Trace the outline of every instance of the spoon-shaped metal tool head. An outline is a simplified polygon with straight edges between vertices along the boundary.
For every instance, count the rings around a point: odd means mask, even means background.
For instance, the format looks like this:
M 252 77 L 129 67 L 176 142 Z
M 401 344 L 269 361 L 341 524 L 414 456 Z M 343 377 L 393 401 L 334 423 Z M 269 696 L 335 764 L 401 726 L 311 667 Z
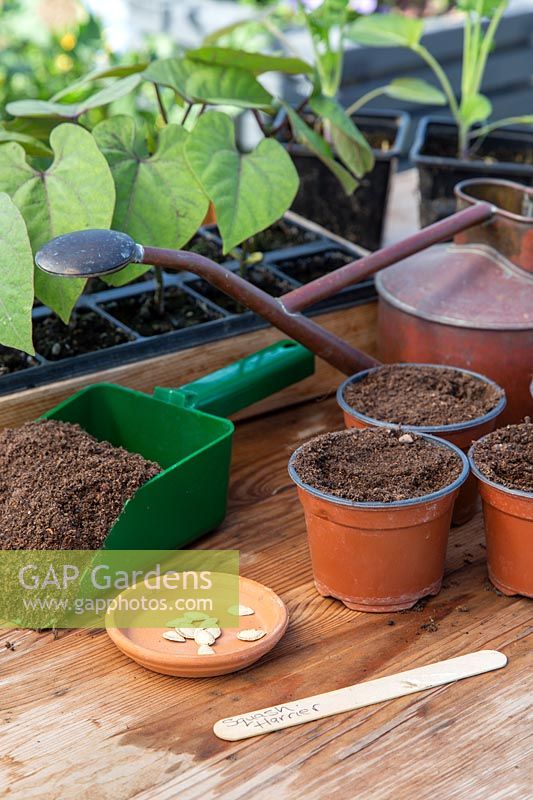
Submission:
M 88 229 L 56 237 L 44 245 L 37 253 L 35 259 L 37 266 L 45 272 L 57 276 L 87 278 L 100 276 L 118 271 L 132 262 L 141 264 L 143 257 L 143 248 L 126 234 L 110 230 Z

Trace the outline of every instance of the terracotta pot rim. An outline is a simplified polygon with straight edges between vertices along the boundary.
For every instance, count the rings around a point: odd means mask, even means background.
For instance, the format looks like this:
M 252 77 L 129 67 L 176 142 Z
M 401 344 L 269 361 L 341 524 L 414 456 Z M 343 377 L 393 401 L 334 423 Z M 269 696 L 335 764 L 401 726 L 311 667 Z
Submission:
M 401 362 L 393 366 L 417 367 L 433 367 L 439 369 L 453 369 L 478 379 L 488 385 L 499 389 L 503 394 L 496 406 L 484 415 L 463 422 L 444 425 L 420 426 L 387 422 L 366 415 L 349 405 L 344 396 L 344 391 L 349 384 L 358 382 L 371 373 L 379 370 L 380 366 L 371 368 L 357 373 L 344 380 L 337 389 L 337 403 L 345 412 L 372 427 L 385 427 L 393 429 L 399 429 L 437 436 L 463 431 L 482 425 L 498 416 L 505 409 L 507 402 L 506 393 L 500 385 L 483 375 L 473 371 L 449 365 L 414 362 Z
M 462 463 L 462 470 L 459 476 L 451 483 L 432 493 L 410 499 L 387 502 L 365 501 L 357 502 L 326 493 L 304 482 L 298 475 L 294 466 L 295 458 L 303 445 L 296 449 L 289 460 L 288 469 L 291 478 L 295 484 L 307 492 L 321 499 L 336 505 L 346 506 L 360 509 L 371 510 L 396 509 L 425 504 L 442 498 L 458 489 L 466 480 L 470 471 L 467 457 L 457 446 L 449 442 L 430 435 L 425 434 L 420 437 L 430 441 L 438 446 L 447 448 L 455 453 Z
M 503 485 L 492 480 L 482 473 L 476 464 L 474 458 L 474 448 L 477 443 L 482 441 L 487 437 L 485 436 L 480 439 L 469 448 L 468 457 L 471 471 L 479 481 L 489 486 L 502 492 L 518 498 L 528 499 L 533 501 L 533 491 L 529 492 L 524 490 L 514 489 Z

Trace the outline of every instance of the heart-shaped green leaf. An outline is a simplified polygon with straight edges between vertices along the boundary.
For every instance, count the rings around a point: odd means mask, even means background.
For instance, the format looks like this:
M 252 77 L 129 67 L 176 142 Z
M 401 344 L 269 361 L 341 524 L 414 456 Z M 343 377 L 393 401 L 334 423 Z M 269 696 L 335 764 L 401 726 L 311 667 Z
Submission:
M 329 121 L 334 145 L 340 158 L 355 176 L 360 178 L 372 169 L 374 162 L 374 156 L 371 148 L 361 132 L 339 103 L 332 98 L 316 95 L 310 99 L 309 104 L 312 110 L 320 117 Z
M 14 142 L 0 146 L 0 190 L 9 194 L 25 219 L 34 253 L 48 240 L 59 235 L 86 228 L 109 228 L 112 219 L 115 197 L 113 178 L 105 159 L 98 149 L 92 135 L 82 127 L 70 124 L 61 124 L 52 131 L 49 141 L 55 156 L 52 164 L 45 170 L 34 169 L 26 160 L 24 149 Z M 66 322 L 85 284 L 83 280 L 54 277 L 37 270 L 35 276 L 36 294 L 43 303 L 53 309 Z
M 224 104 L 247 108 L 267 108 L 271 105 L 273 98 L 249 71 L 240 68 L 203 64 L 184 58 L 171 58 L 152 62 L 143 74 L 144 78 L 155 83 L 170 87 L 181 97 L 189 103 Z
M 382 47 L 391 47 L 404 46 L 410 48 L 414 48 L 419 44 L 424 28 L 423 20 L 394 13 L 388 14 L 377 14 L 358 18 L 350 27 L 347 34 L 350 39 L 364 45 Z
M 104 106 L 130 93 L 141 81 L 140 75 L 134 74 L 115 82 L 97 92 L 79 103 L 69 104 L 50 101 L 32 100 L 15 101 L 7 104 L 6 109 L 14 117 L 50 118 L 58 118 L 68 120 L 75 120 L 88 110 Z
M 342 166 L 335 158 L 332 149 L 326 141 L 308 126 L 294 110 L 287 103 L 282 103 L 285 109 L 290 121 L 295 139 L 320 159 L 337 178 L 341 184 L 346 194 L 350 196 L 356 188 L 358 183 L 351 173 Z
M 294 166 L 284 147 L 274 139 L 263 139 L 253 152 L 241 155 L 235 144 L 235 131 L 233 121 L 225 114 L 213 110 L 200 117 L 189 137 L 185 149 L 188 161 L 201 184 L 214 205 L 225 253 L 243 241 L 277 221 L 291 205 L 298 189 L 298 177 Z
M 34 293 L 33 282 L 34 267 L 31 247 L 24 219 L 8 194 L 0 193 L 0 217 L 1 221 L 0 232 L 0 343 L 5 346 L 17 348 L 31 354 L 34 353 L 32 338 L 32 321 L 31 316 Z
M 102 122 L 94 128 L 93 134 L 111 169 L 116 184 L 116 202 L 113 220 L 113 228 L 127 233 L 141 244 L 179 249 L 190 240 L 202 223 L 208 209 L 209 201 L 190 168 L 184 154 L 184 146 L 189 135 L 186 130 L 177 125 L 169 125 L 161 130 L 157 148 L 152 155 L 148 154 L 136 131 L 134 120 L 127 116 L 117 116 Z M 107 281 L 113 285 L 122 285 L 147 270 L 146 266 L 132 265 L 118 273 L 108 276 Z
M 22 145 L 25 151 L 29 156 L 42 157 L 49 157 L 53 155 L 52 151 L 45 143 L 40 141 L 36 138 L 22 133 L 0 129 L 0 144 L 3 144 L 7 142 L 17 142 Z
M 384 88 L 384 94 L 389 97 L 403 101 L 419 103 L 431 105 L 446 105 L 447 101 L 446 97 L 442 91 L 422 79 L 408 78 L 401 78 L 393 81 Z
M 257 75 L 271 71 L 281 72 L 287 74 L 308 74 L 312 72 L 312 66 L 299 58 L 285 57 L 248 52 L 232 48 L 212 47 L 203 47 L 188 51 L 187 58 L 194 61 L 222 66 L 240 68 Z
M 460 108 L 460 113 L 465 125 L 470 126 L 478 122 L 482 122 L 488 119 L 492 112 L 492 105 L 488 98 L 480 93 L 463 98 Z

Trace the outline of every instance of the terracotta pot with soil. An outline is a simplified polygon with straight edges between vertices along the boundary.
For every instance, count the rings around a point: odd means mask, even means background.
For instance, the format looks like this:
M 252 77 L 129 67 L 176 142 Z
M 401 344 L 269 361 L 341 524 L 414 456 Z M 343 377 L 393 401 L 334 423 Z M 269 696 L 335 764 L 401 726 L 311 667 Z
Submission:
M 470 371 L 437 365 L 417 364 L 394 364 L 363 371 L 345 380 L 337 390 L 337 400 L 343 412 L 346 426 L 358 428 L 378 427 L 399 428 L 421 434 L 427 433 L 448 441 L 467 453 L 472 443 L 494 429 L 499 416 L 505 408 L 506 399 L 504 390 L 488 378 Z M 461 488 L 455 503 L 452 520 L 453 525 L 465 524 L 478 510 L 479 498 L 475 477 L 470 476 Z
M 483 502 L 489 578 L 496 588 L 506 595 L 518 594 L 533 598 L 533 423 L 526 422 L 521 424 L 508 426 L 489 434 L 474 444 L 469 453 L 471 468 L 478 481 L 480 492 Z
M 318 436 L 297 449 L 289 461 L 289 474 L 298 487 L 299 498 L 304 509 L 315 584 L 320 594 L 337 598 L 351 609 L 378 612 L 390 612 L 412 607 L 421 597 L 437 594 L 441 586 L 453 503 L 469 472 L 467 459 L 457 447 L 434 437 L 380 428 L 334 432 Z
M 496 178 L 517 181 L 529 186 L 533 185 L 533 132 L 508 128 L 502 128 L 480 139 L 479 147 L 474 146 L 470 160 L 457 157 L 458 146 L 456 126 L 449 120 L 424 116 L 419 123 L 414 143 L 410 153 L 410 159 L 417 166 L 419 175 L 420 225 L 424 227 L 454 213 L 456 206 L 454 188 L 457 183 L 470 178 Z

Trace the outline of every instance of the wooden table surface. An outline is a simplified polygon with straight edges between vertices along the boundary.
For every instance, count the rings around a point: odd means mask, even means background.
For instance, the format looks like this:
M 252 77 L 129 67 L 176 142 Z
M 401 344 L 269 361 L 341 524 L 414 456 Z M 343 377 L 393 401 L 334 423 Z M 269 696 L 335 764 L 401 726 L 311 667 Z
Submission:
M 382 615 L 351 612 L 338 602 L 320 597 L 314 590 L 302 513 L 286 470 L 288 455 L 298 443 L 323 430 L 342 427 L 340 415 L 331 396 L 242 422 L 236 432 L 229 513 L 222 528 L 200 541 L 198 546 L 241 550 L 241 573 L 273 588 L 283 598 L 290 612 L 290 628 L 275 649 L 253 668 L 225 677 L 206 679 L 178 679 L 151 673 L 125 658 L 102 631 L 64 631 L 55 640 L 51 633 L 3 632 L 0 656 L 1 753 L 0 794 L 5 798 L 60 800 L 146 800 L 228 798 L 329 800 L 335 796 L 360 800 L 455 800 L 524 800 L 532 795 L 531 697 L 533 688 L 528 636 L 533 627 L 530 601 L 500 596 L 487 581 L 481 517 L 451 532 L 444 587 L 440 595 L 408 612 Z M 501 649 L 510 661 L 502 671 L 239 743 L 220 742 L 212 733 L 212 724 L 220 718 L 329 690 L 483 648 Z
M 51 633 L 6 630 L 0 637 L 0 796 L 16 800 L 134 800 L 283 799 L 328 800 L 336 796 L 361 800 L 525 800 L 533 795 L 531 723 L 532 672 L 528 636 L 533 629 L 530 601 L 499 596 L 487 581 L 481 516 L 451 532 L 444 587 L 440 595 L 412 611 L 383 616 L 349 611 L 338 602 L 320 597 L 314 590 L 302 512 L 286 470 L 288 456 L 297 444 L 318 432 L 341 427 L 341 417 L 332 398 L 323 398 L 239 422 L 236 432 L 229 512 L 223 527 L 198 543 L 201 548 L 239 548 L 242 574 L 266 583 L 281 595 L 290 612 L 290 628 L 275 649 L 256 666 L 231 676 L 200 680 L 170 678 L 146 671 L 125 658 L 102 631 L 64 631 L 55 639 Z M 219 741 L 210 730 L 217 719 L 340 687 L 483 648 L 500 648 L 509 657 L 508 667 L 498 672 L 281 732 L 233 744 Z M 414 228 L 417 183 L 413 172 L 397 176 L 385 240 L 394 242 Z M 298 400 L 299 392 L 285 391 L 287 402 Z

